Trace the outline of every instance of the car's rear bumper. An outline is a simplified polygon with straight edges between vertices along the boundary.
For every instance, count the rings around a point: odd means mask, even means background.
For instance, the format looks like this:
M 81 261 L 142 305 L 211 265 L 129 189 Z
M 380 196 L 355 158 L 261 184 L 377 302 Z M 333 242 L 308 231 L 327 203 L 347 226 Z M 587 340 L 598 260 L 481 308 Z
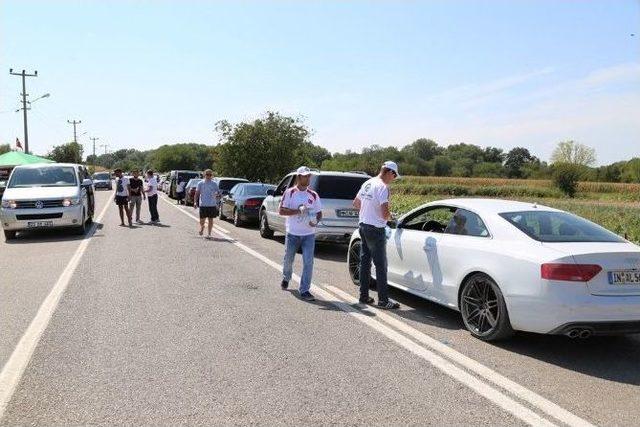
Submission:
M 10 209 L 0 208 L 0 222 L 4 230 L 11 231 L 15 231 L 40 228 L 38 227 L 30 227 L 29 223 L 41 221 L 49 221 L 53 225 L 42 228 L 52 228 L 80 226 L 82 221 L 83 205 L 74 205 L 76 206 L 38 209 Z
M 582 325 L 591 330 L 595 334 L 615 334 L 640 332 L 640 296 L 597 296 L 589 294 L 586 284 L 562 284 L 548 284 L 544 293 L 539 296 L 506 296 L 511 323 L 514 329 L 533 332 L 553 334 L 564 334 L 567 330 L 576 325 Z
M 356 229 L 351 227 L 325 226 L 320 223 L 317 228 L 315 237 L 317 241 L 325 242 L 346 243 L 350 241 L 352 235 Z

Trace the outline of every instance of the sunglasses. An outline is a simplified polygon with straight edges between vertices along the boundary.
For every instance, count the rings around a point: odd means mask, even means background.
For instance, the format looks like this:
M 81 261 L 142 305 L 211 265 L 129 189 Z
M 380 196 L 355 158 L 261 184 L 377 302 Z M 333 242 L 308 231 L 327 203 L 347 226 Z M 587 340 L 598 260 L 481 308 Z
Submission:
M 211 174 L 205 174 L 205 176 L 209 176 L 209 177 L 213 175 Z

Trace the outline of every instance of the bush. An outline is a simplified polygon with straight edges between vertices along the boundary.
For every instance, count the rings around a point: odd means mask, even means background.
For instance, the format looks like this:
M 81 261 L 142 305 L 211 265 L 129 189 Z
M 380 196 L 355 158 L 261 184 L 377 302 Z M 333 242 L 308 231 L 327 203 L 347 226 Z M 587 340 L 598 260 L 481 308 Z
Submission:
M 573 198 L 576 194 L 579 181 L 581 177 L 581 169 L 578 165 L 566 163 L 554 165 L 553 178 L 554 185 L 558 187 L 566 196 Z

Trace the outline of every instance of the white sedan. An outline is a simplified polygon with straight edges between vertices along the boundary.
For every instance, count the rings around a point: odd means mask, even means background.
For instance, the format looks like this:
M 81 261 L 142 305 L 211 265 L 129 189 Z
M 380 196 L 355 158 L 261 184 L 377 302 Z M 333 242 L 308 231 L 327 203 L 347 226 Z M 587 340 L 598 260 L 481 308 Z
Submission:
M 587 220 L 566 212 L 536 204 L 496 199 L 450 199 L 425 204 L 404 215 L 387 229 L 388 285 L 460 311 L 466 328 L 476 337 L 488 341 L 507 338 L 516 330 L 584 338 L 594 335 L 640 333 L 640 247 Z M 361 235 L 356 231 L 351 238 L 348 256 L 349 272 L 354 283 L 359 284 Z

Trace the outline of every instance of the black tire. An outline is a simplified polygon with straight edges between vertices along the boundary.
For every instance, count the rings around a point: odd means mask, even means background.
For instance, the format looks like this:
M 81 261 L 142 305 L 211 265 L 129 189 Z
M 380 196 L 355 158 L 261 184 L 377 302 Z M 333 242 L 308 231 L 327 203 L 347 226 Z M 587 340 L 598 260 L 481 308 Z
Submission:
M 81 225 L 75 227 L 73 231 L 75 235 L 83 235 L 86 233 L 87 225 L 86 226 L 87 221 L 83 211 L 83 216 L 82 218 Z
M 223 213 L 223 209 L 224 205 L 222 204 L 220 205 L 219 214 L 219 219 L 222 220 L 226 220 L 227 218 Z
M 235 227 L 242 227 L 244 223 L 241 219 L 238 211 L 237 208 L 234 208 L 233 215 L 233 223 Z
M 360 269 L 360 258 L 361 240 L 355 240 L 349 247 L 347 260 L 350 277 L 354 285 L 360 286 L 360 279 L 359 275 Z M 376 285 L 376 279 L 370 278 L 369 284 L 370 288 L 375 289 Z
M 492 278 L 482 273 L 476 273 L 468 278 L 463 285 L 460 294 L 460 311 L 466 328 L 476 338 L 486 341 L 494 341 L 503 340 L 512 336 L 514 332 L 511 326 L 507 309 L 503 296 L 498 286 Z
M 3 230 L 4 232 L 5 239 L 6 241 L 13 240 L 16 238 L 16 233 L 18 233 L 14 230 Z
M 261 237 L 268 239 L 272 238 L 274 235 L 274 231 L 269 227 L 266 212 L 263 210 L 260 215 L 260 222 L 259 229 Z

